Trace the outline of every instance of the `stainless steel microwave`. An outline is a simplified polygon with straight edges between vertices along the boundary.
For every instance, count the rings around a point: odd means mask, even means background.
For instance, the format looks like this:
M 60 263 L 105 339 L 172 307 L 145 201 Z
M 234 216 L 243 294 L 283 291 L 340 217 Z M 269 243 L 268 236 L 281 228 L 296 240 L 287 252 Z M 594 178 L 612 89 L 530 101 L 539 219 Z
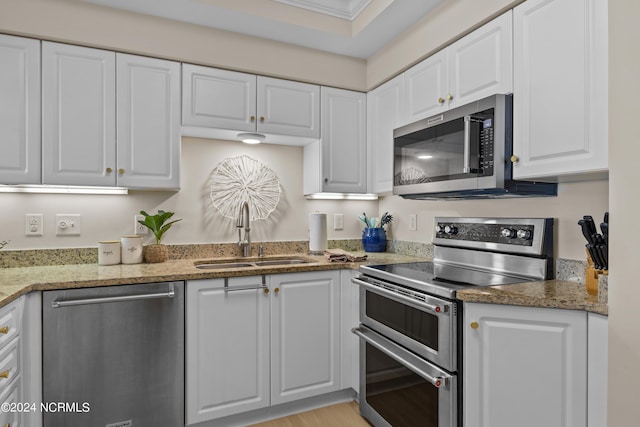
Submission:
M 513 180 L 511 157 L 513 153 L 513 109 L 512 95 L 497 94 L 413 123 L 394 130 L 393 193 L 405 198 L 424 199 L 456 198 L 460 199 L 479 198 L 553 196 L 557 195 L 557 184 Z

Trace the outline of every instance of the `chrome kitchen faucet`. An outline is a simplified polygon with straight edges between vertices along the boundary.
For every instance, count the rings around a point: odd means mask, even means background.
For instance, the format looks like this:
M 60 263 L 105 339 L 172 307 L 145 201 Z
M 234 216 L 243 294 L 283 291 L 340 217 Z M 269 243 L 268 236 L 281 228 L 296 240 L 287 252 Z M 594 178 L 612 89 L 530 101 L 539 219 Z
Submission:
M 238 237 L 239 235 L 238 245 L 243 248 L 243 256 L 247 257 L 251 256 L 250 222 L 249 206 L 248 201 L 244 201 L 240 207 L 237 221 L 236 226 L 238 229 Z M 244 227 L 244 238 L 243 240 L 242 231 Z

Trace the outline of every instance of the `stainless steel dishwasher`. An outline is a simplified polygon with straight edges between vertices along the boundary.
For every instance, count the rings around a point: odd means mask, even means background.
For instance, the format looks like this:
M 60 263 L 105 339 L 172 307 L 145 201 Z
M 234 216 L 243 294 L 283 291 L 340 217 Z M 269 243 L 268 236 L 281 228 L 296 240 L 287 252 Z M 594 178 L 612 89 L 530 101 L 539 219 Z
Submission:
M 44 427 L 109 427 L 184 426 L 184 282 L 159 283 L 50 291 L 43 291 L 43 402 L 52 410 L 43 412 Z

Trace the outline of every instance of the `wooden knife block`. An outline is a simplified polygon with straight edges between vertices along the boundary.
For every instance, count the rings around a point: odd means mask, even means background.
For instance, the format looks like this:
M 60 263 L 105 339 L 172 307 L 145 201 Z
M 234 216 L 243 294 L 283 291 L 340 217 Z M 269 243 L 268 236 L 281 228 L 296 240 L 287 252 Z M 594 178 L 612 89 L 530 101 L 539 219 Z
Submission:
M 599 270 L 594 267 L 594 263 L 588 251 L 586 251 L 587 257 L 587 261 L 588 265 L 586 269 L 586 289 L 588 294 L 593 295 L 598 295 L 599 283 L 599 275 L 603 274 L 607 275 L 609 273 L 605 270 Z

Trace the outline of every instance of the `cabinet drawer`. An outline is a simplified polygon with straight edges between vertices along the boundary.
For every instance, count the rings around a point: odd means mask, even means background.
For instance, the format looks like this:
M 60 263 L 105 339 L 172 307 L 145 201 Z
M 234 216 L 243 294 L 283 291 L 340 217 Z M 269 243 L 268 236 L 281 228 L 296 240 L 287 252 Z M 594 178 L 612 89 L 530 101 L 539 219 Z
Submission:
M 20 373 L 20 359 L 19 348 L 20 340 L 17 338 L 5 346 L 0 353 L 0 393 L 2 393 L 13 381 Z M 3 426 L 0 422 L 0 427 Z
M 16 380 L 11 382 L 9 387 L 0 394 L 0 402 L 12 405 L 21 403 L 22 399 L 21 392 L 21 381 L 18 379 L 14 379 Z M 0 414 L 0 427 L 17 427 L 22 426 L 22 416 L 20 411 L 12 411 L 6 412 L 2 411 Z M 9 408 L 12 409 L 19 409 L 17 408 Z
M 6 344 L 19 334 L 21 323 L 20 321 L 21 317 L 21 310 L 23 299 L 19 299 L 0 309 L 0 352 Z

